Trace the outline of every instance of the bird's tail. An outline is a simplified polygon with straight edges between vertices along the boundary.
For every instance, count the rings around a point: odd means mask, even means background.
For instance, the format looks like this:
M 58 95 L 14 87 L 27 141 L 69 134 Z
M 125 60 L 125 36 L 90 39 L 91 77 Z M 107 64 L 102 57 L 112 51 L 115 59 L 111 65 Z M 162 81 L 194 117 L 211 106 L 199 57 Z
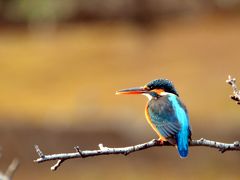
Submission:
M 185 132 L 179 132 L 179 134 L 177 136 L 177 146 L 178 152 L 181 158 L 183 158 L 187 157 L 188 153 L 189 142 L 188 141 L 189 134 Z

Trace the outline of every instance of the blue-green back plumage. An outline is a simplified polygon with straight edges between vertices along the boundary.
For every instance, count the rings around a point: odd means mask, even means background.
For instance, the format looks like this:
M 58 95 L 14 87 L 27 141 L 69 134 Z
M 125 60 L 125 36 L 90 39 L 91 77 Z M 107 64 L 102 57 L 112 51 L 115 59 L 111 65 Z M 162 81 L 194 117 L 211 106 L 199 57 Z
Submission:
M 186 157 L 188 154 L 188 141 L 191 135 L 188 115 L 185 107 L 176 95 L 169 93 L 168 94 L 163 96 L 159 96 L 158 98 L 153 98 L 149 103 L 147 108 L 150 118 L 152 122 L 163 137 L 165 138 L 171 143 L 175 145 L 176 144 L 178 148 L 178 151 L 181 157 Z
M 177 133 L 176 138 L 178 150 L 181 157 L 186 157 L 188 154 L 188 140 L 190 135 L 189 118 L 186 110 L 180 101 L 176 96 L 172 95 L 171 94 L 168 98 L 169 100 L 172 104 L 174 111 L 179 123 L 180 123 L 181 127 L 180 131 Z

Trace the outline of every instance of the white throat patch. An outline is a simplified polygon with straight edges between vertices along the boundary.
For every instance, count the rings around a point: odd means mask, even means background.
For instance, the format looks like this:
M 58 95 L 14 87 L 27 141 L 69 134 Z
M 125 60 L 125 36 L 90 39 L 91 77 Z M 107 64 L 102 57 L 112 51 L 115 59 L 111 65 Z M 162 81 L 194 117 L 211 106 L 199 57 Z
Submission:
M 143 93 L 143 95 L 147 97 L 149 100 L 150 101 L 153 97 L 149 94 L 147 93 Z
M 147 97 L 149 101 L 153 99 L 151 98 L 153 98 L 150 94 L 146 93 L 141 94 Z M 172 94 L 167 92 L 162 92 L 161 91 L 160 96 L 165 96 L 169 94 Z

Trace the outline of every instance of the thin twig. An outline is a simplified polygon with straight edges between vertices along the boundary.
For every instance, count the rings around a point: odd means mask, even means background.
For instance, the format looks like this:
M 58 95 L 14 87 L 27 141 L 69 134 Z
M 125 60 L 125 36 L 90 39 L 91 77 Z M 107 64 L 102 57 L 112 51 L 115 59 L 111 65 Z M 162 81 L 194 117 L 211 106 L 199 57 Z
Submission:
M 12 178 L 14 174 L 19 166 L 19 164 L 20 164 L 18 159 L 14 159 L 8 167 L 8 168 L 5 173 L 1 172 L 0 173 L 0 180 L 12 180 Z
M 9 180 L 12 179 L 13 176 L 17 169 L 19 165 L 19 160 L 18 159 L 14 159 L 10 165 L 9 166 L 6 172 L 5 171 L 5 176 L 8 177 Z
M 44 155 L 42 151 L 41 151 L 38 145 L 36 145 L 34 146 L 36 151 L 40 158 L 41 156 L 43 159 Z
M 59 159 L 56 164 L 51 167 L 52 172 L 53 171 L 55 171 L 59 168 L 57 167 L 61 167 L 59 166 L 66 160 L 64 159 Z
M 237 87 L 236 83 L 236 79 L 231 77 L 229 74 L 227 81 L 226 79 L 226 82 L 230 85 L 231 85 L 233 91 L 233 95 L 230 95 L 230 98 L 237 102 L 237 104 L 240 104 L 240 92 Z
M 134 152 L 158 146 L 173 146 L 167 142 L 161 142 L 157 140 L 154 139 L 150 141 L 145 143 L 127 147 L 117 148 L 113 148 L 105 147 L 101 144 L 98 145 L 100 149 L 96 150 L 89 150 L 79 151 L 82 153 L 77 152 L 69 153 L 53 154 L 41 156 L 37 159 L 33 162 L 40 163 L 48 161 L 58 160 L 56 164 L 51 167 L 51 170 L 54 171 L 66 160 L 76 158 L 83 158 L 104 155 L 116 154 L 120 154 L 127 155 Z M 189 146 L 204 146 L 217 149 L 221 152 L 223 153 L 227 151 L 240 151 L 240 142 L 238 141 L 237 141 L 233 143 L 225 143 L 213 141 L 202 138 L 198 140 L 194 140 L 190 141 Z M 37 151 L 38 156 L 39 155 L 39 151 Z

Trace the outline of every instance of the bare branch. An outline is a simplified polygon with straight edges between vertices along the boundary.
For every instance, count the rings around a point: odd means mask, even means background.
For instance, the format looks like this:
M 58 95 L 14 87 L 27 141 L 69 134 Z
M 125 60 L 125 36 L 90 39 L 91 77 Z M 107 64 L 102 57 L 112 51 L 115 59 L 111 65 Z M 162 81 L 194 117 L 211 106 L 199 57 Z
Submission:
M 237 102 L 237 104 L 240 104 L 240 92 L 237 87 L 236 83 L 236 79 L 231 77 L 229 74 L 227 81 L 226 79 L 226 82 L 230 85 L 231 85 L 233 91 L 233 95 L 230 95 L 230 98 Z
M 158 146 L 172 146 L 170 143 L 166 142 L 161 142 L 155 139 L 154 139 L 150 141 L 145 143 L 127 147 L 117 148 L 113 148 L 105 147 L 101 144 L 99 144 L 99 149 L 97 150 L 89 150 L 79 151 L 71 153 L 51 154 L 49 155 L 39 156 L 39 158 L 35 160 L 33 162 L 40 163 L 48 161 L 58 160 L 56 164 L 50 168 L 54 172 L 65 160 L 77 158 L 83 158 L 96 156 L 105 155 L 116 154 L 120 154 L 127 155 L 133 152 L 134 152 Z M 238 141 L 228 144 L 230 143 L 225 143 L 208 140 L 202 138 L 198 140 L 193 140 L 189 142 L 189 146 L 204 146 L 217 149 L 221 152 L 223 153 L 227 151 L 240 151 L 240 142 Z M 37 154 L 39 155 L 38 151 L 36 150 Z

